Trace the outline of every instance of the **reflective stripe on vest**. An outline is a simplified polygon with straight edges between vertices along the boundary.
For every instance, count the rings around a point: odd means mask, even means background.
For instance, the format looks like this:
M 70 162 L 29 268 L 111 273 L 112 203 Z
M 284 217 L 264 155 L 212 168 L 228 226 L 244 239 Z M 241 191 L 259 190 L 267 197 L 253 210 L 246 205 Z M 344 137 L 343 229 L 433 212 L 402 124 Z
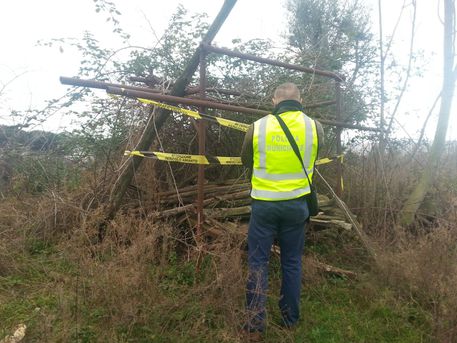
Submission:
M 255 122 L 253 140 L 254 162 L 251 196 L 255 199 L 264 200 L 285 200 L 300 197 L 310 192 L 308 181 L 301 165 L 276 118 L 271 114 Z M 288 126 L 298 145 L 310 179 L 312 178 L 317 152 L 317 133 L 315 122 L 300 111 L 291 111 L 280 114 Z
M 262 200 L 285 200 L 294 199 L 304 195 L 310 193 L 310 187 L 309 186 L 293 190 L 281 192 L 255 189 L 253 188 L 251 192 L 251 197 L 255 199 Z

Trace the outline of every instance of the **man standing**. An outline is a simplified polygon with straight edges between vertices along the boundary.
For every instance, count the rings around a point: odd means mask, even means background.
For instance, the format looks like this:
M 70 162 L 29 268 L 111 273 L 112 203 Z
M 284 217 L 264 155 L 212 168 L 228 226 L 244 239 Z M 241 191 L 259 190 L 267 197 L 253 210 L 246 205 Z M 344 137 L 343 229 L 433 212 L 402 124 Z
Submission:
M 290 327 L 297 323 L 299 315 L 301 280 L 301 261 L 305 236 L 305 224 L 309 217 L 309 212 L 304 196 L 310 193 L 310 185 L 302 164 L 291 145 L 277 117 L 279 115 L 288 128 L 297 145 L 310 180 L 312 180 L 314 164 L 318 154 L 319 137 L 323 137 L 322 126 L 303 113 L 300 92 L 294 83 L 284 83 L 275 90 L 273 100 L 274 108 L 273 113 L 258 120 L 251 126 L 245 137 L 241 153 L 243 165 L 252 170 L 252 209 L 248 235 L 248 260 L 249 272 L 246 295 L 248 318 L 244 330 L 259 336 L 265 327 L 265 307 L 268 284 L 268 265 L 270 252 L 274 239 L 277 238 L 281 249 L 281 262 L 282 280 L 279 303 L 284 327 Z

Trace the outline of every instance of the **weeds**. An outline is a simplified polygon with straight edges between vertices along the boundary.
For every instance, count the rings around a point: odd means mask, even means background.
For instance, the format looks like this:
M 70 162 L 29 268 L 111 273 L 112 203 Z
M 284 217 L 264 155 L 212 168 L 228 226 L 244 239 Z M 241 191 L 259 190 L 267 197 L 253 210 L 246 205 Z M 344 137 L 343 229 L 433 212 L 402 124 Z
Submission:
M 196 249 L 192 244 L 185 244 L 171 224 L 153 222 L 131 216 L 121 215 L 114 219 L 103 243 L 94 246 L 88 238 L 92 233 L 91 226 L 74 229 L 73 235 L 61 234 L 60 238 L 48 242 L 28 239 L 22 240 L 23 247 L 13 260 L 17 267 L 8 275 L 2 274 L 0 285 L 2 335 L 20 322 L 27 322 L 29 329 L 27 336 L 30 341 L 129 342 L 242 342 L 237 330 L 243 322 L 244 292 L 246 273 L 242 240 L 238 242 L 224 238 L 215 243 L 215 250 L 209 246 Z M 381 342 L 399 339 L 403 342 L 413 342 L 424 335 L 422 325 L 414 326 L 409 323 L 404 309 L 385 303 L 387 297 L 370 291 L 365 295 L 360 292 L 363 287 L 341 279 L 326 280 L 314 273 L 308 273 L 303 295 L 302 310 L 304 320 L 296 332 L 286 332 L 278 326 L 278 312 L 277 307 L 280 269 L 277 257 L 273 257 L 268 308 L 268 327 L 266 342 L 314 342 L 331 341 L 328 337 L 344 340 L 363 341 L 375 337 Z
M 153 184 L 142 190 L 141 199 L 129 198 L 123 210 L 109 223 L 104 241 L 95 245 L 99 223 L 103 217 L 103 204 L 107 194 L 106 183 L 98 184 L 96 174 L 77 190 L 65 191 L 48 190 L 40 194 L 6 198 L 0 205 L 0 338 L 20 323 L 28 324 L 27 339 L 32 342 L 242 342 L 238 330 L 244 319 L 246 267 L 243 237 L 229 234 L 197 245 L 182 224 L 154 220 L 145 209 L 140 213 L 131 209 L 146 202 L 155 206 L 151 190 L 159 187 Z M 307 252 L 324 257 L 326 261 L 358 271 L 359 281 L 323 277 L 306 259 L 304 264 L 305 280 L 302 298 L 302 319 L 296 331 L 285 331 L 278 326 L 279 314 L 277 308 L 280 270 L 277 258 L 272 256 L 268 307 L 266 342 L 457 342 L 457 294 L 455 286 L 457 282 L 457 237 L 454 223 L 457 218 L 455 187 L 444 182 L 435 186 L 447 191 L 437 191 L 433 197 L 440 210 L 420 220 L 423 226 L 399 230 L 394 224 L 394 210 L 401 201 L 403 187 L 408 187 L 413 182 L 412 173 L 418 165 L 411 165 L 400 170 L 401 160 L 398 156 L 383 168 L 390 188 L 388 196 L 371 178 L 378 162 L 368 156 L 365 161 L 360 157 L 353 157 L 353 165 L 363 166 L 357 170 L 348 169 L 345 178 L 348 200 L 375 244 L 379 258 L 379 266 L 370 265 L 361 245 L 351 233 L 331 231 L 312 232 L 308 237 Z M 440 172 L 453 181 L 452 163 Z M 137 179 L 148 179 L 143 172 Z M 378 188 L 376 200 L 371 192 Z
M 432 231 L 415 237 L 410 237 L 403 242 L 402 246 L 392 251 L 385 251 L 382 255 L 382 269 L 383 281 L 398 292 L 405 299 L 410 299 L 417 303 L 425 310 L 431 313 L 433 320 L 433 330 L 434 334 L 440 342 L 457 342 L 457 290 L 456 286 L 457 282 L 457 233 L 454 225 L 446 224 L 441 224 Z

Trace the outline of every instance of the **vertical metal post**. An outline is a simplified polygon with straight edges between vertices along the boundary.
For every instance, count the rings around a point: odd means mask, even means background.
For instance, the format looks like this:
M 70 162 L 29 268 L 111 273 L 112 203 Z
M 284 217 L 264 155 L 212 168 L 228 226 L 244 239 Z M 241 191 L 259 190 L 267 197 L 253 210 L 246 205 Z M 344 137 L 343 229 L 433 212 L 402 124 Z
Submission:
M 204 192 L 205 169 L 205 165 L 198 165 L 198 173 L 197 188 L 198 192 L 197 199 L 197 223 L 196 234 L 198 238 L 201 237 L 202 231 L 201 227 L 204 220 L 203 210 Z M 200 88 L 200 95 L 203 99 L 206 95 L 206 52 L 201 48 L 200 55 L 200 80 L 199 84 Z M 206 124 L 204 120 L 199 120 L 197 124 L 198 128 L 198 135 L 199 155 L 206 155 Z M 198 108 L 202 113 L 205 112 L 205 108 L 203 107 Z
M 336 115 L 337 121 L 342 122 L 341 105 L 341 83 L 336 80 L 335 85 Z M 336 194 L 341 197 L 343 188 L 343 171 L 341 159 L 337 159 L 336 171 L 337 175 L 337 179 Z M 341 135 L 342 131 L 342 127 L 336 127 L 336 152 L 338 156 L 342 154 Z

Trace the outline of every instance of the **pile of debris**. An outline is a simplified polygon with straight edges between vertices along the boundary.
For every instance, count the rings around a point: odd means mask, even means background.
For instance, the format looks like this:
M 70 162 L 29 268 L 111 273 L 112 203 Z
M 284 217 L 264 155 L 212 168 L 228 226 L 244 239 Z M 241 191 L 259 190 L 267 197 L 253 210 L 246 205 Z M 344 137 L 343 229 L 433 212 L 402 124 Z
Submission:
M 225 227 L 230 226 L 230 223 L 241 223 L 246 222 L 249 218 L 251 211 L 250 183 L 246 180 L 236 180 L 232 179 L 221 182 L 211 182 L 204 185 L 205 200 L 203 200 L 205 220 L 204 226 L 207 232 L 213 232 L 219 227 Z M 155 218 L 168 218 L 173 217 L 178 223 L 187 220 L 195 214 L 195 199 L 197 195 L 197 186 L 193 185 L 174 190 L 158 193 L 156 201 L 159 205 L 160 210 L 151 214 Z M 316 216 L 311 218 L 312 229 L 317 230 L 328 228 L 338 228 L 346 230 L 352 230 L 352 224 L 347 222 L 345 215 L 341 209 L 336 206 L 335 199 L 328 198 L 326 195 L 319 194 L 320 213 Z
M 205 199 L 203 203 L 205 219 L 202 225 L 202 232 L 205 237 L 216 239 L 222 237 L 237 237 L 236 241 L 245 240 L 247 232 L 247 228 L 251 210 L 250 184 L 248 180 L 238 180 L 233 179 L 220 182 L 208 182 L 204 187 Z M 156 219 L 173 219 L 179 224 L 187 221 L 195 225 L 197 221 L 195 217 L 196 208 L 195 201 L 198 192 L 197 187 L 193 185 L 170 191 L 158 193 L 156 199 L 160 209 L 150 215 Z M 346 221 L 346 216 L 337 205 L 335 200 L 319 193 L 320 214 L 311 218 L 310 230 L 321 230 L 331 228 L 350 231 L 354 225 Z M 356 273 L 329 265 L 318 260 L 316 256 L 304 256 L 304 262 L 309 267 L 311 266 L 322 273 L 352 278 L 356 277 Z M 280 253 L 278 247 L 274 246 L 272 252 L 276 254 Z

